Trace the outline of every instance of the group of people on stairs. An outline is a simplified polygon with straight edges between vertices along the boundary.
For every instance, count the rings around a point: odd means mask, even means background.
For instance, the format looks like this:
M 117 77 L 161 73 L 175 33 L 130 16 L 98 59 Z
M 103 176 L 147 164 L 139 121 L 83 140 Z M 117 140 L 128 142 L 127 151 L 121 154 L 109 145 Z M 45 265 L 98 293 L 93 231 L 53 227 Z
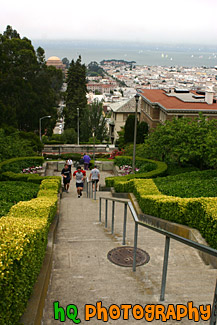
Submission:
M 63 183 L 64 187 L 63 191 L 67 192 L 68 194 L 70 182 L 72 178 L 76 181 L 76 185 L 78 197 L 79 199 L 82 195 L 82 193 L 86 176 L 86 170 L 88 170 L 89 166 L 90 158 L 89 156 L 85 154 L 83 158 L 84 162 L 84 166 L 85 170 L 82 169 L 81 166 L 77 166 L 77 170 L 72 175 L 71 171 L 71 167 L 73 163 L 71 159 L 68 159 L 63 169 L 62 170 L 61 174 L 63 177 Z M 95 165 L 93 169 L 91 170 L 90 175 L 90 181 L 92 181 L 93 191 L 97 190 L 97 186 L 100 179 L 100 174 L 99 170 L 96 165 Z

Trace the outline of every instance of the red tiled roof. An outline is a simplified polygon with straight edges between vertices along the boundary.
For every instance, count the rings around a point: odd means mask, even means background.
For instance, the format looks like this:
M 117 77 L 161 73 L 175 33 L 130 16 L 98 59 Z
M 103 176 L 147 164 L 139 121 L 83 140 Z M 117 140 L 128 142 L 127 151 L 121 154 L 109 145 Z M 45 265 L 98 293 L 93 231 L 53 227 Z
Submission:
M 217 112 L 217 103 L 209 104 L 205 103 L 185 102 L 173 96 L 167 96 L 164 90 L 158 89 L 145 89 L 141 90 L 141 92 L 142 97 L 143 96 L 153 103 L 158 103 L 162 105 L 165 109 L 178 109 L 182 110 L 183 109 L 187 109 L 192 110 L 190 109 L 197 110 L 216 110 Z

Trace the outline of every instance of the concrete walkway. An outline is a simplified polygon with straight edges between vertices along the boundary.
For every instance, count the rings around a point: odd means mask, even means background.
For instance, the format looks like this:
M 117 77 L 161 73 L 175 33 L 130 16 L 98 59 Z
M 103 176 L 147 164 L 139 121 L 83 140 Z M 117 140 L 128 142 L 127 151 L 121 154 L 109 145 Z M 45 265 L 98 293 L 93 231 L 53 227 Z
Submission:
M 102 306 L 109 308 L 113 304 L 119 305 L 128 304 L 145 306 L 147 304 L 159 304 L 163 259 L 165 238 L 161 235 L 140 227 L 139 234 L 138 247 L 147 251 L 150 256 L 150 260 L 148 264 L 138 267 L 136 272 L 132 272 L 132 268 L 121 267 L 111 263 L 107 258 L 107 253 L 113 248 L 122 246 L 122 237 L 124 204 L 116 204 L 115 217 L 115 234 L 111 236 L 111 205 L 109 205 L 108 222 L 109 228 L 105 229 L 103 224 L 98 223 L 98 200 L 86 199 L 86 193 L 78 200 L 75 188 L 75 181 L 72 181 L 69 193 L 64 193 L 61 202 L 60 219 L 55 246 L 52 275 L 46 301 L 42 325 L 61 324 L 60 320 L 54 320 L 53 302 L 58 301 L 60 306 L 65 308 L 70 304 L 76 305 L 78 309 L 78 316 L 82 324 L 88 322 L 84 318 L 85 304 L 91 304 L 95 306 L 98 301 L 102 301 Z M 195 250 L 184 245 L 171 240 L 165 300 L 163 305 L 174 304 L 182 304 L 187 305 L 188 301 L 193 301 L 193 306 L 212 304 L 217 271 L 204 264 Z M 133 246 L 134 222 L 128 212 L 127 235 L 127 245 Z M 108 319 L 107 324 L 124 324 L 128 322 L 121 317 L 117 320 Z M 134 319 L 130 311 L 129 324 L 147 323 L 146 319 L 138 320 Z M 184 317 L 179 323 L 184 324 L 191 324 L 195 322 Z M 93 316 L 89 322 L 93 324 L 104 323 Z M 109 192 L 97 192 L 97 195 L 111 197 Z M 177 324 L 176 320 L 169 319 L 166 324 Z M 66 318 L 65 324 L 73 324 L 73 320 Z M 162 320 L 153 320 L 151 324 L 161 324 Z M 103 172 L 101 183 L 108 174 Z M 207 324 L 210 322 L 200 321 L 197 324 Z M 104 204 L 102 210 L 104 215 Z

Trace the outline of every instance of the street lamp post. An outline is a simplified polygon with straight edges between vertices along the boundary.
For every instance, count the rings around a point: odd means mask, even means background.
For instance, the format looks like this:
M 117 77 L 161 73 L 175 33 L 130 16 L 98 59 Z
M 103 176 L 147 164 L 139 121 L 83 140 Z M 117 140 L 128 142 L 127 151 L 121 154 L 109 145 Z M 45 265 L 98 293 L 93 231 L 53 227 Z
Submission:
M 79 146 L 79 108 L 77 108 L 77 143 Z
M 94 142 L 93 147 L 93 160 L 95 160 L 95 126 L 93 129 L 93 138 Z
M 51 118 L 51 116 L 46 116 L 39 118 L 39 132 L 40 142 L 42 140 L 41 131 L 41 120 L 47 118 Z
M 135 119 L 134 134 L 134 139 L 133 154 L 133 160 L 132 173 L 135 173 L 135 163 L 136 149 L 136 145 L 137 129 L 137 115 L 138 105 L 139 99 L 139 95 L 138 92 L 135 96 L 136 104 L 135 115 Z

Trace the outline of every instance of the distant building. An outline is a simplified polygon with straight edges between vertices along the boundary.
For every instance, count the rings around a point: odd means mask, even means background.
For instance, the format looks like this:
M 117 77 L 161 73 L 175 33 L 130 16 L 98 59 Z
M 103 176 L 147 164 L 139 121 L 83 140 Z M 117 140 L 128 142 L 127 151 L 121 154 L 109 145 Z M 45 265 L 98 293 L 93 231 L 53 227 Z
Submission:
M 166 91 L 161 89 L 144 89 L 139 91 L 141 98 L 141 121 L 147 122 L 150 128 L 155 128 L 159 124 L 164 124 L 166 120 L 171 120 L 175 118 L 187 117 L 192 118 L 198 117 L 200 111 L 206 116 L 208 120 L 217 119 L 217 105 L 213 90 L 208 88 L 205 92 L 187 91 L 189 90 L 175 89 Z
M 87 86 L 87 90 L 90 91 L 94 92 L 97 91 L 101 93 L 102 94 L 106 93 L 110 93 L 110 91 L 114 91 L 115 87 L 115 85 L 111 84 L 94 83 L 88 83 Z
M 46 65 L 49 66 L 53 66 L 57 69 L 61 69 L 61 70 L 65 71 L 66 67 L 66 65 L 62 63 L 61 59 L 55 56 L 52 56 L 51 58 L 50 56 L 46 62 Z
M 119 137 L 118 133 L 125 124 L 125 123 L 127 119 L 130 114 L 135 114 L 135 109 L 136 105 L 135 98 L 131 98 L 131 99 L 119 102 L 109 104 L 109 105 L 111 112 L 111 116 L 109 124 L 109 134 L 112 144 L 116 142 L 116 141 Z M 140 107 L 138 107 L 138 115 L 137 117 L 140 122 Z

